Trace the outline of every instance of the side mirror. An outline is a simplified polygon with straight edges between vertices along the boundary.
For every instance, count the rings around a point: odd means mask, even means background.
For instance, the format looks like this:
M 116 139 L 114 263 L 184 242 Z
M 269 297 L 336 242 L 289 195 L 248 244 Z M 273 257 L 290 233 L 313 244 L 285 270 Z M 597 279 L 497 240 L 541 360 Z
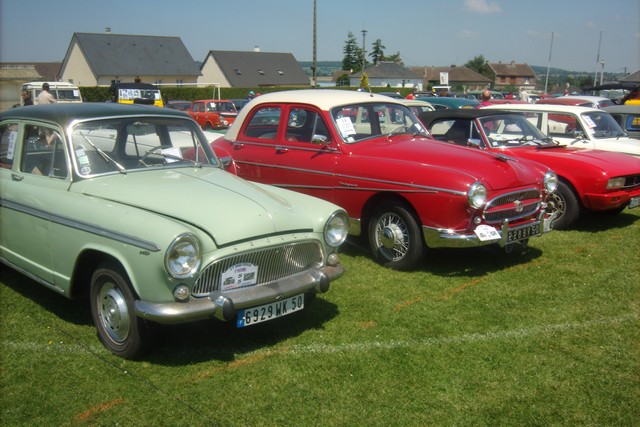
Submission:
M 470 147 L 476 148 L 480 148 L 481 146 L 481 141 L 480 139 L 470 138 L 467 141 L 467 145 Z

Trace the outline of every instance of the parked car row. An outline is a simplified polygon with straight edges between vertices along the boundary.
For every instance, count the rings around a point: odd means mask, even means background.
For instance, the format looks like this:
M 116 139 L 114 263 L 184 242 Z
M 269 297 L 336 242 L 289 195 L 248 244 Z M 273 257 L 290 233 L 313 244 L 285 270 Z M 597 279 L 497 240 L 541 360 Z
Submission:
M 432 103 L 409 101 L 369 93 L 334 90 L 300 90 L 263 94 L 241 109 L 227 133 L 204 132 L 207 127 L 183 112 L 143 105 L 93 104 L 58 104 L 18 108 L 0 114 L 0 262 L 69 298 L 87 295 L 98 337 L 114 355 L 135 359 L 152 347 L 158 325 L 215 318 L 246 327 L 299 311 L 344 273 L 337 252 L 349 234 L 367 243 L 375 260 L 388 267 L 407 271 L 428 263 L 428 252 L 440 248 L 494 247 L 519 253 L 531 239 L 570 225 L 582 209 L 615 212 L 640 205 L 640 158 L 625 154 L 559 146 L 542 133 L 526 113 L 474 108 L 437 110 Z M 204 107 L 220 100 L 202 100 Z

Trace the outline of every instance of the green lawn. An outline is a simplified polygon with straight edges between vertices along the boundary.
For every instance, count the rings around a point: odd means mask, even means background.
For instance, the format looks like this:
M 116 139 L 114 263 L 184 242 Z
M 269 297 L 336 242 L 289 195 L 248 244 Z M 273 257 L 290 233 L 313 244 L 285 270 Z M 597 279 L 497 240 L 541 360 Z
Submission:
M 29 426 L 397 426 L 402 425 L 489 426 L 632 426 L 640 423 L 640 208 L 614 216 L 588 216 L 571 231 L 557 231 L 532 241 L 526 254 L 513 256 L 492 249 L 431 251 L 421 271 L 399 272 L 381 268 L 355 243 L 345 247 L 341 256 L 348 272 L 302 312 L 242 330 L 215 320 L 165 328 L 160 348 L 141 362 L 126 361 L 111 355 L 98 341 L 86 306 L 63 298 L 8 269 L 0 272 L 0 426 Z

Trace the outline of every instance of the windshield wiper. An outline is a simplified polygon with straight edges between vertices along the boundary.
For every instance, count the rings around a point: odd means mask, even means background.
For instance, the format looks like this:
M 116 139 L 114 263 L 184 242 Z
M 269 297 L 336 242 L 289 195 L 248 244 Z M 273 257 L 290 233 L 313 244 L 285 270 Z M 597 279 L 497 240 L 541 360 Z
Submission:
M 80 131 L 80 134 L 84 139 L 86 142 L 90 144 L 93 149 L 97 151 L 104 160 L 108 163 L 110 163 L 116 167 L 120 173 L 126 174 L 127 172 L 126 168 L 125 168 L 99 148 L 82 133 Z
M 200 168 L 202 167 L 202 163 L 194 160 L 188 159 L 175 155 L 161 151 L 163 149 L 160 147 L 155 147 L 150 150 L 146 151 L 144 156 L 140 159 L 144 164 L 144 159 L 150 155 L 156 155 L 160 156 L 165 159 L 171 159 L 180 162 L 188 162 L 192 164 L 196 167 Z

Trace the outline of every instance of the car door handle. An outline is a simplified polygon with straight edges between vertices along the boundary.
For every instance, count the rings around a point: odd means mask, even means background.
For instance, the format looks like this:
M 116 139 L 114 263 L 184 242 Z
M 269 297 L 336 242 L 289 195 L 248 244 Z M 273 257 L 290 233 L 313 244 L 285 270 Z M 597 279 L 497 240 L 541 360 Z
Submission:
M 23 176 L 15 174 L 12 174 L 12 181 L 21 181 L 25 178 Z
M 286 147 L 282 146 L 276 146 L 275 149 L 277 153 L 283 153 L 288 152 L 288 149 Z

